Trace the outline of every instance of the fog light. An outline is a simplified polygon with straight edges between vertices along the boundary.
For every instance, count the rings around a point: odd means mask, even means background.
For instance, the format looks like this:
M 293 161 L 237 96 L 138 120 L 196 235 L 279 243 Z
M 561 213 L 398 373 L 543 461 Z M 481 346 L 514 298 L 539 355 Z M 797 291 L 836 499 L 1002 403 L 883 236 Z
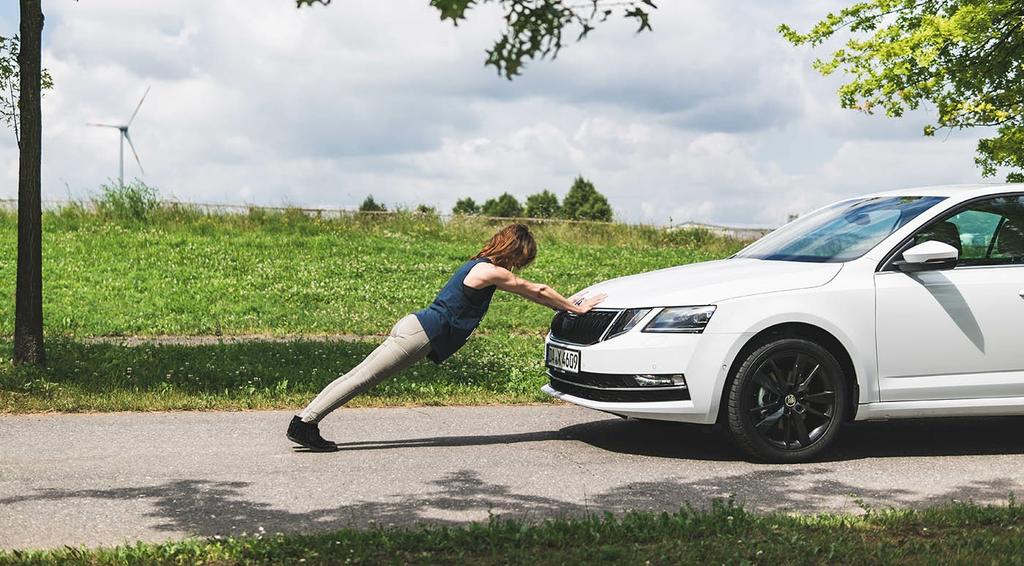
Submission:
M 641 386 L 662 387 L 686 387 L 686 382 L 683 374 L 661 375 L 641 374 L 634 376 L 635 381 Z

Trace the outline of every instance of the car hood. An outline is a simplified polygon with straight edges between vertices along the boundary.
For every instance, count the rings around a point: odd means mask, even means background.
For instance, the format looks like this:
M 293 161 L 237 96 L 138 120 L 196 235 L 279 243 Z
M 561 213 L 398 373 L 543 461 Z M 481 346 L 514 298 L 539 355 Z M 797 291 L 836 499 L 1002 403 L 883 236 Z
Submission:
M 842 263 L 811 263 L 734 258 L 669 268 L 613 279 L 588 287 L 586 294 L 607 293 L 608 297 L 598 308 L 624 308 L 697 305 L 711 304 L 730 299 L 759 294 L 816 287 L 826 284 L 838 274 L 842 267 Z

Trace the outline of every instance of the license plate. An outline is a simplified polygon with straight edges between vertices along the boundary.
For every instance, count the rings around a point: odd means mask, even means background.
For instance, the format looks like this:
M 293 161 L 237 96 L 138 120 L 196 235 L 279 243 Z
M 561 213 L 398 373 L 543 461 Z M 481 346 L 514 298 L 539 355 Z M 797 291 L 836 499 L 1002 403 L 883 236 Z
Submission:
M 580 352 L 551 345 L 548 345 L 546 359 L 547 365 L 553 368 L 570 373 L 578 373 L 580 366 Z

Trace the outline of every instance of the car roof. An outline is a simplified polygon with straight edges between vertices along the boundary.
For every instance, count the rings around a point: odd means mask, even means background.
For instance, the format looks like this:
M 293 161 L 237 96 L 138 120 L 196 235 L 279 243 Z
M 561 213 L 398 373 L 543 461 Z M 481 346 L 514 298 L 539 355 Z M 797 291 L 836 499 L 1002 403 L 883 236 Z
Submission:
M 929 196 L 946 197 L 954 197 L 965 200 L 976 197 L 1014 192 L 1024 192 L 1024 184 L 996 183 L 981 184 L 943 185 L 902 189 L 873 193 L 866 197 L 889 197 L 912 196 L 925 197 Z

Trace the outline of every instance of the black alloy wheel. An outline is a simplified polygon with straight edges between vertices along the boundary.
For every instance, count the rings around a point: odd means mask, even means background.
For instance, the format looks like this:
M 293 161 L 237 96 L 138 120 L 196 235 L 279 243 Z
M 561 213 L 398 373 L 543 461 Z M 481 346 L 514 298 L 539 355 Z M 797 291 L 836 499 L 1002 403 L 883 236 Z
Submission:
M 730 431 L 740 448 L 759 459 L 778 463 L 807 461 L 826 449 L 835 439 L 847 412 L 847 387 L 843 370 L 831 353 L 817 343 L 801 338 L 781 338 L 763 345 L 748 356 L 737 371 L 728 394 L 728 418 Z

